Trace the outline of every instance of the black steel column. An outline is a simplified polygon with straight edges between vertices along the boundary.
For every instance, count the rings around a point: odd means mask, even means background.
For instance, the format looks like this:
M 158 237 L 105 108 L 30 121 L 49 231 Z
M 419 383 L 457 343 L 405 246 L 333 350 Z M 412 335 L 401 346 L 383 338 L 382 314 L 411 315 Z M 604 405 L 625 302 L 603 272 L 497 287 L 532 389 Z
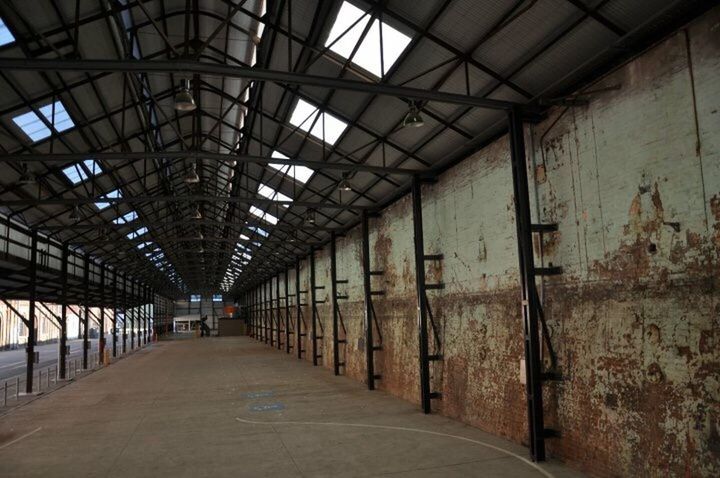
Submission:
M 362 247 L 364 302 L 365 340 L 367 384 L 369 390 L 374 390 L 375 386 L 374 359 L 372 312 L 371 282 L 369 234 L 368 213 L 365 209 L 362 213 Z
M 267 306 L 269 325 L 269 343 L 272 348 L 275 344 L 275 319 L 273 297 L 272 276 L 266 281 L 267 295 Z
M 276 344 L 279 351 L 282 347 L 281 332 L 281 316 L 282 318 L 281 310 L 280 287 L 280 277 L 279 272 L 276 276 L 276 310 L 277 330 Z
M 100 365 L 104 364 L 105 336 L 105 264 L 100 264 L 100 312 L 99 337 L 98 348 L 99 352 L 98 361 Z
M 298 359 L 302 359 L 302 328 L 301 305 L 300 280 L 300 259 L 298 256 L 296 259 L 295 289 L 296 307 L 296 324 L 295 331 L 296 337 L 297 355 Z
M 136 324 L 135 322 L 136 308 L 131 305 L 130 310 L 128 316 L 132 315 L 132 319 L 130 319 L 130 350 L 132 351 L 135 347 L 135 330 Z M 134 280 L 131 280 L 130 285 L 130 296 L 131 304 L 135 304 L 135 284 Z
M 117 344 L 118 340 L 117 333 L 117 311 L 118 307 L 117 298 L 117 270 L 113 269 L 113 289 L 112 298 L 113 302 L 112 319 L 113 328 L 112 329 L 112 353 L 114 358 L 117 357 Z
M 122 293 L 123 300 L 122 304 L 123 316 L 123 322 L 122 345 L 122 352 L 124 355 L 127 351 L 127 319 L 128 321 L 127 312 L 127 278 L 125 274 L 123 274 L 123 289 Z
M 336 249 L 336 234 L 333 230 L 331 233 L 330 248 L 330 253 L 331 265 L 330 269 L 331 281 L 331 289 L 332 311 L 333 316 L 332 323 L 333 355 L 333 367 L 335 375 L 339 375 L 340 362 L 339 357 L 339 309 L 337 293 L 337 272 Z
M 412 200 L 416 281 L 416 293 L 418 320 L 420 375 L 421 406 L 424 413 L 430 413 L 431 408 L 428 330 L 427 323 L 427 300 L 425 282 L 424 244 L 422 214 L 421 183 L 418 176 L 414 176 L 412 180 Z
M 530 208 L 524 135 L 521 113 L 516 107 L 509 112 L 509 130 L 514 196 L 521 289 L 521 304 L 524 328 L 526 385 L 530 451 L 533 461 L 541 461 L 545 460 L 544 425 L 542 393 L 542 386 L 537 294 L 535 292 L 535 277 Z
M 285 350 L 288 355 L 291 347 L 290 342 L 290 315 L 289 292 L 289 277 L 288 268 L 286 267 L 284 274 L 285 300 Z
M 68 281 L 68 262 L 69 248 L 67 243 L 64 243 L 62 250 L 61 272 L 62 278 L 60 335 L 59 341 L 58 372 L 58 379 L 66 380 L 67 374 L 67 317 L 68 299 L 67 295 Z
M 317 339 L 317 324 L 316 301 L 315 270 L 315 247 L 311 246 L 309 257 L 310 267 L 310 283 L 308 287 L 309 300 L 311 311 L 311 339 L 312 361 L 314 366 L 318 366 Z
M 36 340 L 35 318 L 37 283 L 37 261 L 38 235 L 37 231 L 33 231 L 31 242 L 30 279 L 29 301 L 28 328 L 28 337 L 26 347 L 27 360 L 26 373 L 26 393 L 31 394 L 33 391 L 33 381 L 35 357 L 35 352 L 34 348 Z
M 82 322 L 83 324 L 83 330 L 82 334 L 83 344 L 82 363 L 83 369 L 88 369 L 88 353 L 90 345 L 89 338 L 89 276 L 90 260 L 89 255 L 87 252 L 84 256 L 84 301 L 84 314 Z

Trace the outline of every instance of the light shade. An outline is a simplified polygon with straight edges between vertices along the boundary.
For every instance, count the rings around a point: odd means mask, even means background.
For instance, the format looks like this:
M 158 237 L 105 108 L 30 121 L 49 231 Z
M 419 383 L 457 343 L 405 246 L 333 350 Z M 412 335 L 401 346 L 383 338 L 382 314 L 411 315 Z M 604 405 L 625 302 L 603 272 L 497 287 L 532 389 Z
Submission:
M 203 218 L 202 212 L 200 210 L 199 206 L 196 206 L 196 207 L 191 217 L 194 219 L 199 220 Z
M 424 126 L 424 121 L 416 104 L 412 103 L 410 109 L 403 120 L 402 127 L 420 127 Z
M 27 163 L 23 163 L 22 168 L 22 173 L 18 181 L 18 183 L 22 185 L 33 184 L 37 181 L 33 174 L 29 172 Z
M 72 220 L 80 220 L 81 216 L 79 207 L 77 206 L 78 205 L 74 206 L 69 216 L 69 219 Z
M 190 170 L 187 174 L 184 179 L 184 182 L 188 184 L 196 184 L 200 182 L 200 178 L 196 170 L 196 164 L 192 163 Z
M 340 191 L 344 191 L 349 192 L 347 191 L 352 191 L 352 188 L 348 180 L 348 173 L 343 173 L 343 178 L 339 184 L 338 183 L 338 188 Z
M 181 80 L 180 85 L 180 89 L 176 95 L 174 99 L 174 106 L 176 110 L 181 111 L 192 111 L 196 109 L 196 105 L 193 97 L 190 91 L 190 80 Z
M 308 209 L 306 213 L 305 220 L 307 222 L 313 224 L 315 223 L 315 211 L 311 209 Z

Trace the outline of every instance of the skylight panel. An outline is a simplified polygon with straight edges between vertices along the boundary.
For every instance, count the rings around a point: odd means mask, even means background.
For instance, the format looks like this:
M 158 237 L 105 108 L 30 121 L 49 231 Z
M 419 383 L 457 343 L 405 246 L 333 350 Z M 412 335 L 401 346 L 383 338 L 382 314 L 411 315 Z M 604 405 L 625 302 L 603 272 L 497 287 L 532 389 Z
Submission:
M 329 144 L 334 145 L 347 127 L 347 123 L 326 112 L 320 112 L 318 107 L 307 102 L 299 98 L 289 120 L 290 124 L 297 127 L 302 130 L 308 132 L 313 136 L 324 141 Z
M 148 232 L 148 231 L 147 227 L 142 227 L 128 234 L 127 235 L 126 237 L 131 240 L 135 239 L 143 235 Z
M 411 41 L 411 38 L 385 23 L 375 19 L 368 30 L 351 61 L 378 77 L 382 77 L 393 65 Z M 349 59 L 370 19 L 370 15 L 349 2 L 346 1 L 342 4 L 325 45 L 331 50 L 344 58 Z M 380 28 L 382 28 L 382 47 L 380 40 Z M 381 60 L 381 48 L 382 50 L 382 63 Z
M 13 118 L 13 122 L 33 141 L 38 141 L 51 136 L 51 132 L 45 122 L 33 111 L 29 111 Z M 64 131 L 73 127 L 74 124 L 61 101 L 54 102 L 54 121 L 53 118 L 53 103 L 38 108 L 40 112 L 49 124 L 53 125 L 54 129 L 58 132 Z
M 2 19 L 0 17 L 0 47 L 14 42 L 15 38 L 14 37 Z
M 138 214 L 134 211 L 130 211 L 122 216 L 118 217 L 113 220 L 113 223 L 117 225 L 125 224 L 127 223 L 138 219 Z
M 152 244 L 152 242 L 146 241 L 147 242 L 142 242 L 137 245 L 136 247 L 140 250 Z
M 292 198 L 283 194 L 267 185 L 261 183 L 258 192 L 259 194 L 267 199 L 281 201 L 286 201 L 291 202 Z M 286 204 L 283 204 L 284 207 L 290 207 Z
M 213 302 L 221 302 L 223 301 L 223 297 L 222 294 L 213 294 L 212 299 Z
M 100 196 L 100 199 L 113 199 L 122 198 L 122 192 L 118 189 L 111 191 L 106 194 Z M 100 211 L 110 206 L 110 202 L 96 202 L 95 205 Z
M 276 217 L 254 206 L 251 206 L 249 212 L 259 218 L 271 224 L 277 224 L 278 220 Z
M 269 166 L 300 182 L 306 183 L 315 172 L 311 169 L 304 166 L 292 166 L 273 163 L 269 163 Z M 277 151 L 273 151 L 271 157 L 279 159 L 289 159 L 287 156 Z
M 252 226 L 248 228 L 249 229 L 264 237 L 268 237 L 269 233 L 261 228 Z
M 89 175 L 95 176 L 101 172 L 102 170 L 96 161 L 89 159 L 84 161 L 81 163 L 76 163 L 61 170 L 74 186 L 88 179 Z

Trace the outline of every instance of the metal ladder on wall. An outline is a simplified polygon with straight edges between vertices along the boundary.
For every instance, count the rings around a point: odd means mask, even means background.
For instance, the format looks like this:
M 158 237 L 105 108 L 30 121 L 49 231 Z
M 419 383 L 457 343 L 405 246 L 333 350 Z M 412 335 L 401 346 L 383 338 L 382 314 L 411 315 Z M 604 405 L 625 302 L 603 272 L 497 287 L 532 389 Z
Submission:
M 312 318 L 311 327 L 312 357 L 313 365 L 317 367 L 319 358 L 322 358 L 322 352 L 318 346 L 318 340 L 322 347 L 324 334 L 324 328 L 317 309 L 317 304 L 325 303 L 325 300 L 317 300 L 317 290 L 325 290 L 325 287 L 316 285 L 315 257 L 315 253 L 318 249 L 313 246 L 310 252 L 310 298 Z M 318 327 L 320 333 L 318 336 Z
M 296 263 L 296 328 L 296 338 L 297 356 L 300 360 L 303 356 L 302 354 L 306 352 L 303 348 L 303 337 L 307 336 L 307 326 L 305 322 L 305 319 L 302 313 L 302 307 L 307 305 L 307 303 L 303 303 L 302 294 L 307 294 L 308 290 L 300 290 L 300 258 L 297 258 Z

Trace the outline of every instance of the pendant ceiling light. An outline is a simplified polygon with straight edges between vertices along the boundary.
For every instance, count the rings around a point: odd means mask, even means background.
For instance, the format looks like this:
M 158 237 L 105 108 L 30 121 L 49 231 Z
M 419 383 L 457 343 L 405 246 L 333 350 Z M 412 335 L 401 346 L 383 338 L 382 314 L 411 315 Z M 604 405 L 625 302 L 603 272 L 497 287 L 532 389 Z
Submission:
M 415 127 L 415 128 L 424 126 L 424 121 L 420 113 L 418 105 L 414 102 L 411 102 L 409 110 L 402 122 L 402 127 Z
M 307 222 L 311 224 L 314 224 L 315 222 L 315 211 L 311 209 L 308 209 L 306 213 L 305 220 Z
M 33 184 L 37 181 L 33 174 L 29 172 L 28 164 L 24 162 L 22 165 L 22 173 L 19 179 L 18 183 L 22 185 Z
M 199 206 L 196 206 L 196 207 L 192 215 L 192 218 L 198 220 L 202 219 L 203 217 L 202 213 L 200 210 Z
M 340 191 L 344 191 L 347 192 L 352 191 L 352 188 L 350 184 L 348 179 L 349 173 L 345 172 L 346 173 L 343 173 L 341 182 L 339 183 L 338 188 Z
M 190 80 L 184 79 L 180 81 L 180 89 L 175 96 L 174 101 L 174 106 L 176 110 L 181 111 L 192 111 L 196 109 L 196 104 L 192 95 L 190 91 Z
M 184 182 L 188 184 L 196 184 L 200 182 L 200 178 L 196 170 L 196 163 L 192 163 L 190 169 L 190 170 L 187 174 L 184 179 Z
M 81 216 L 79 207 L 77 206 L 78 205 L 74 206 L 69 216 L 69 219 L 75 221 L 80 220 Z

